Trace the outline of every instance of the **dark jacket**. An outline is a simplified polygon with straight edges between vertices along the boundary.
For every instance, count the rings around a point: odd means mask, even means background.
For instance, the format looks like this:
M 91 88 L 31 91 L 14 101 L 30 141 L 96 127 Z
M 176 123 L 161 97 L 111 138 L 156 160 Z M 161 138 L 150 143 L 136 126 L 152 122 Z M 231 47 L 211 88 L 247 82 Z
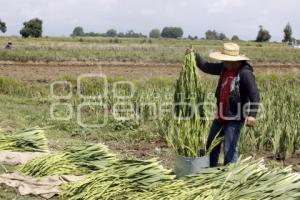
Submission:
M 237 117 L 232 120 L 244 120 L 246 116 L 256 117 L 260 99 L 259 91 L 257 87 L 254 75 L 252 66 L 245 61 L 243 61 L 234 82 L 233 90 L 229 93 L 228 107 L 225 113 L 225 117 Z M 206 73 L 214 75 L 218 75 L 220 76 L 217 88 L 215 94 L 216 99 L 217 97 L 217 106 L 219 106 L 220 88 L 221 90 L 222 77 L 225 70 L 223 63 L 210 63 L 205 60 L 198 54 L 196 54 L 196 62 L 199 69 Z M 249 103 L 250 112 L 246 113 L 243 110 L 244 106 Z M 238 112 L 239 108 L 241 112 Z

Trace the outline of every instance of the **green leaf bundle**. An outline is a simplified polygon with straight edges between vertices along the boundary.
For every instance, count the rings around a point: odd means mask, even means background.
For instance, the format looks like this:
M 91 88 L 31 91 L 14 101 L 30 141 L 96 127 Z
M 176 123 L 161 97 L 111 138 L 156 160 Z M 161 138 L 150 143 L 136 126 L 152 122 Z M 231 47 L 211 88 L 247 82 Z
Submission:
M 265 167 L 263 160 L 251 160 L 249 158 L 244 160 L 240 160 L 236 163 L 220 168 L 214 168 L 204 171 L 206 172 L 189 177 L 185 177 L 179 180 L 167 181 L 159 187 L 154 188 L 150 191 L 133 194 L 130 199 L 157 200 L 191 200 L 195 199 L 204 200 L 211 200 L 215 199 L 226 200 L 238 200 L 242 199 L 253 200 L 258 200 L 273 199 L 277 200 L 288 199 L 300 199 L 300 178 L 299 174 L 291 173 L 291 168 L 279 169 L 280 168 L 270 169 Z
M 0 150 L 6 151 L 10 151 L 31 152 L 47 152 L 48 150 L 48 143 L 44 133 L 45 132 L 43 129 L 37 128 L 31 128 L 33 129 L 28 129 L 15 132 L 10 134 L 6 133 L 1 133 L 0 131 Z
M 201 82 L 201 78 L 198 72 L 194 52 L 191 52 L 185 56 L 185 57 L 179 78 L 176 83 L 174 98 L 174 110 L 175 118 L 174 122 L 169 129 L 166 139 L 169 145 L 175 149 L 178 153 L 180 155 L 188 157 L 196 157 L 203 156 L 199 149 L 205 149 L 205 147 L 208 129 L 208 122 L 206 119 L 206 115 L 204 107 L 205 106 L 206 92 L 202 83 Z
M 91 174 L 84 180 L 67 185 L 64 189 L 63 196 L 62 194 L 63 199 L 74 200 L 79 200 L 83 199 L 87 200 L 102 199 L 124 199 L 129 198 L 132 192 L 138 191 L 141 192 L 153 187 L 157 187 L 165 181 L 172 180 L 176 177 L 170 171 L 163 168 L 157 161 L 153 160 L 144 161 L 136 160 L 123 160 L 118 162 L 117 162 L 110 167 L 104 170 L 100 170 Z
M 87 174 L 92 172 L 109 166 L 117 160 L 114 155 L 109 153 L 106 146 L 102 144 L 89 144 L 76 147 L 68 148 L 65 152 L 61 152 L 41 157 L 36 158 L 30 161 L 24 165 L 20 167 L 19 171 L 24 174 L 27 175 L 38 177 L 50 176 L 55 175 L 82 175 Z

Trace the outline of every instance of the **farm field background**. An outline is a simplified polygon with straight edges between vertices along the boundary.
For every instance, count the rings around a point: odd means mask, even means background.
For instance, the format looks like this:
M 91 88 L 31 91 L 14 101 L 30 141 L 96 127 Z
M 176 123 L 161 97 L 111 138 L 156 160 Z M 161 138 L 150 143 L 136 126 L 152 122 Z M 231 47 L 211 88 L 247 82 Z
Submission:
M 87 142 L 95 143 L 100 142 L 107 144 L 110 149 L 127 158 L 149 158 L 158 157 L 166 167 L 172 167 L 174 154 L 164 140 L 168 124 L 163 117 L 157 117 L 151 106 L 145 105 L 142 110 L 135 109 L 142 116 L 142 120 L 134 117 L 130 120 L 122 122 L 116 121 L 110 112 L 107 125 L 103 128 L 83 128 L 78 125 L 76 119 L 76 108 L 82 101 L 77 94 L 77 77 L 82 74 L 101 73 L 107 75 L 109 92 L 105 102 L 110 108 L 121 100 L 114 97 L 111 91 L 114 83 L 118 81 L 130 81 L 134 83 L 136 89 L 133 97 L 124 101 L 136 106 L 145 103 L 153 103 L 158 107 L 162 102 L 169 103 L 173 102 L 174 85 L 179 72 L 185 49 L 191 45 L 207 59 L 208 52 L 221 49 L 223 41 L 204 41 L 149 39 L 85 38 L 57 38 L 23 39 L 15 37 L 4 38 L 0 36 L 0 44 L 4 44 L 8 39 L 14 43 L 14 49 L 9 51 L 0 49 L 0 126 L 2 131 L 11 131 L 22 128 L 38 126 L 47 128 L 47 136 L 51 150 L 61 150 L 67 145 L 75 145 Z M 291 48 L 283 44 L 270 43 L 240 42 L 241 51 L 252 59 L 264 108 L 263 116 L 254 129 L 245 128 L 241 136 L 240 151 L 244 156 L 265 157 L 269 166 L 285 166 L 291 164 L 295 171 L 300 171 L 300 116 L 297 109 L 300 105 L 299 97 L 300 93 L 300 50 Z M 68 121 L 55 120 L 50 118 L 50 108 L 53 103 L 69 103 L 75 112 Z M 50 85 L 55 81 L 69 81 L 73 86 L 70 91 L 64 87 L 54 88 L 56 94 L 66 95 L 70 92 L 72 96 L 69 100 L 51 98 L 50 91 Z M 98 95 L 104 83 L 98 80 L 88 80 L 83 83 L 83 95 Z M 208 94 L 208 101 L 215 103 L 213 95 L 217 81 L 217 77 L 208 76 L 200 72 Z M 101 117 L 97 108 L 90 106 L 83 111 L 86 122 L 101 123 Z M 67 110 L 63 107 L 54 112 L 56 117 L 65 117 Z M 118 90 L 123 95 L 128 95 L 131 90 L 125 87 Z M 5 188 L 8 195 L 15 197 L 15 191 Z M 5 171 L 6 166 L 1 166 L 0 172 Z M 213 106 L 208 109 L 213 110 Z
M 23 62 L 30 61 L 43 61 L 47 62 L 54 61 L 82 61 L 86 62 L 109 61 L 131 62 L 154 63 L 181 63 L 183 58 L 183 53 L 187 47 L 192 45 L 199 53 L 205 57 L 212 51 L 221 50 L 223 41 L 197 40 L 158 39 L 136 38 L 104 38 L 100 37 L 64 38 L 53 37 L 49 38 L 27 39 L 26 40 L 16 37 L 0 37 L 0 44 L 5 44 L 9 39 L 14 45 L 14 50 L 10 51 L 0 50 L 0 57 L 1 61 L 19 61 Z M 237 42 L 241 48 L 241 52 L 250 57 L 254 63 L 260 62 L 267 63 L 300 63 L 300 58 L 299 49 L 294 49 L 285 44 L 279 43 L 270 43 L 242 42 Z

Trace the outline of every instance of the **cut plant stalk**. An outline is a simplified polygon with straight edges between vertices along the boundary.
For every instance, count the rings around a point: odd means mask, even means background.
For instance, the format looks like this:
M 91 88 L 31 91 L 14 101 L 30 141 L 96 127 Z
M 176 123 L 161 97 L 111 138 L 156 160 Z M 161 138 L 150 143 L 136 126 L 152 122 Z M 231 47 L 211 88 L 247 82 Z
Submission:
M 205 111 L 204 104 L 206 97 L 206 90 L 205 90 L 200 76 L 198 70 L 196 63 L 195 57 L 195 53 L 192 51 L 186 55 L 183 64 L 179 77 L 176 83 L 174 98 L 174 105 L 175 109 L 174 112 L 175 118 L 174 123 L 166 136 L 166 139 L 169 145 L 175 149 L 179 155 L 187 157 L 192 157 L 194 158 L 203 156 L 209 152 L 206 148 L 206 143 L 208 131 L 209 130 L 208 125 L 207 115 Z M 216 145 L 218 144 L 214 143 L 212 144 Z
M 0 151 L 2 150 L 11 151 L 15 151 L 36 152 L 47 152 L 48 150 L 48 143 L 44 133 L 45 133 L 44 129 L 38 128 L 30 128 L 32 129 L 27 129 L 18 131 L 13 133 L 1 133 L 0 131 Z
M 97 170 L 102 169 L 109 166 L 113 163 L 117 161 L 114 155 L 108 152 L 106 146 L 99 144 L 88 144 L 77 147 L 72 147 L 65 150 L 67 151 L 53 154 L 42 157 L 36 158 L 21 166 L 18 170 L 23 174 L 37 177 L 41 177 L 55 175 L 85 175 Z
M 237 163 L 228 165 L 224 167 L 209 169 L 202 173 L 187 177 L 177 180 L 167 181 L 159 187 L 153 188 L 145 192 L 137 192 L 131 195 L 130 200 L 142 199 L 145 200 L 188 200 L 197 199 L 202 200 L 211 199 L 232 200 L 247 199 L 252 200 L 279 199 L 291 199 L 295 200 L 300 198 L 300 176 L 295 173 L 291 173 L 291 169 L 290 167 L 283 169 L 278 168 L 270 169 L 266 168 L 263 160 L 252 160 L 251 157 L 243 160 L 239 159 Z
M 66 186 L 63 193 L 62 198 L 70 200 L 78 200 L 83 199 L 87 200 L 102 199 L 126 199 L 130 197 L 133 192 L 140 191 L 146 191 L 151 188 L 159 187 L 163 183 L 166 181 L 173 180 L 175 177 L 170 170 L 165 169 L 155 160 L 149 160 L 145 161 L 137 160 L 120 160 L 112 165 L 112 166 L 103 170 L 96 171 L 83 180 Z

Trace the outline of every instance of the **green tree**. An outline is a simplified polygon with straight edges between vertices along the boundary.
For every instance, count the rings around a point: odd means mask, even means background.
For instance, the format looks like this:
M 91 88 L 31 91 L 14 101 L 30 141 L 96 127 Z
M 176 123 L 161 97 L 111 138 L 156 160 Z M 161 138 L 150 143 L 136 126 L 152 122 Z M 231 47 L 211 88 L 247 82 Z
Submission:
M 181 38 L 183 35 L 183 31 L 181 27 L 164 27 L 161 33 L 161 37 L 166 38 Z
M 152 29 L 149 34 L 149 37 L 152 38 L 159 38 L 161 34 L 160 30 L 158 29 Z
M 205 34 L 207 40 L 217 40 L 218 39 L 218 35 L 220 35 L 214 30 L 208 30 Z
M 6 24 L 6 23 L 0 20 L 0 31 L 3 33 L 5 33 L 7 29 Z
M 142 37 L 143 38 L 148 36 L 141 34 L 143 33 L 137 33 L 133 30 L 129 30 L 124 36 L 124 37 L 133 38 L 141 38 Z
M 111 37 L 116 37 L 118 35 L 116 30 L 114 29 L 110 29 L 106 32 L 106 36 Z
M 85 33 L 81 36 L 85 36 L 94 37 L 105 36 L 105 34 L 98 33 L 92 32 L 87 32 L 89 33 Z
M 42 20 L 38 19 L 39 18 L 35 18 L 28 21 L 23 23 L 23 27 L 20 31 L 21 36 L 26 38 L 29 37 L 41 37 L 42 35 Z
M 220 33 L 218 37 L 219 40 L 227 40 L 228 39 L 226 35 L 224 33 Z
M 78 26 L 73 29 L 73 33 L 70 35 L 73 37 L 80 36 L 84 36 L 85 34 L 83 28 L 80 26 Z
M 118 35 L 118 37 L 125 37 L 125 33 L 121 32 L 119 32 Z
M 188 35 L 188 39 L 193 40 L 197 40 L 198 38 L 198 36 L 196 35 L 194 36 Z
M 223 33 L 219 33 L 215 30 L 209 30 L 204 34 L 206 35 L 206 39 L 209 40 L 228 40 L 227 36 Z
M 233 35 L 231 39 L 233 41 L 239 41 L 240 40 L 238 36 L 237 35 Z
M 292 28 L 289 22 L 284 29 L 284 39 L 281 41 L 286 42 L 292 42 L 293 39 L 292 34 Z
M 270 40 L 271 38 L 271 36 L 268 30 L 264 29 L 262 25 L 259 26 L 259 30 L 256 40 L 256 42 L 266 42 Z

